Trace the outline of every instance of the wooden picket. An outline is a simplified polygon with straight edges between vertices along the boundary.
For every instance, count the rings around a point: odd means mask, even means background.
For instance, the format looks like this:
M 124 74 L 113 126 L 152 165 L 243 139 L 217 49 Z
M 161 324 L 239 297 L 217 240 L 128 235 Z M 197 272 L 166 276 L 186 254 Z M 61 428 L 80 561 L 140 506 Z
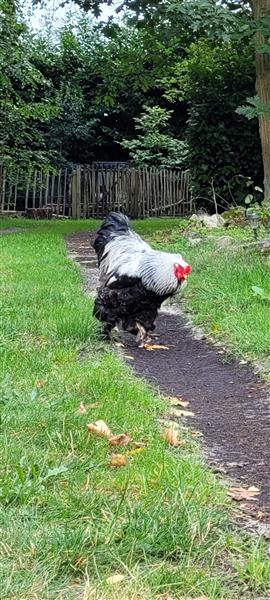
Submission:
M 5 213 L 21 212 L 27 215 L 33 214 L 54 215 L 59 217 L 86 218 L 100 218 L 104 216 L 110 211 L 121 211 L 133 218 L 138 218 L 170 216 L 189 216 L 192 211 L 192 198 L 190 188 L 190 177 L 188 171 L 150 168 L 133 168 L 127 165 L 110 168 L 78 165 L 75 169 L 63 168 L 57 171 L 50 172 L 39 169 L 34 169 L 26 173 L 19 169 L 10 171 L 0 165 L 0 212 Z

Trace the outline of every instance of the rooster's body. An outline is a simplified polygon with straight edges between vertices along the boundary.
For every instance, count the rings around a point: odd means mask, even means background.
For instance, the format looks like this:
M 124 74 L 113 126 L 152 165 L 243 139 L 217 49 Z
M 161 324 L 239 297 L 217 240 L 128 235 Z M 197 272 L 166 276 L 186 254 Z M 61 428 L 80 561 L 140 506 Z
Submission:
M 104 324 L 104 332 L 109 335 L 112 329 L 117 325 L 121 325 L 123 329 L 138 335 L 141 342 L 145 341 L 147 332 L 154 330 L 158 310 L 163 302 L 178 291 L 190 270 L 189 266 L 180 255 L 176 255 L 155 251 L 134 232 L 130 227 L 128 218 L 121 213 L 110 213 L 99 230 L 93 246 L 97 254 L 100 272 L 100 285 L 94 307 L 94 316 Z

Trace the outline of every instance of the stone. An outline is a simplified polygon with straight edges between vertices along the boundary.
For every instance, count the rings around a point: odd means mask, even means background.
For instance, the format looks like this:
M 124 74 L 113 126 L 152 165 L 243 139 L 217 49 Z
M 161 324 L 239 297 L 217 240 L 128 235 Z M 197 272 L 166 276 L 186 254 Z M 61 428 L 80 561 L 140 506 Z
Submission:
M 225 220 L 222 216 L 217 214 L 211 215 L 209 215 L 205 213 L 200 213 L 202 214 L 194 214 L 190 217 L 190 221 L 196 224 L 201 224 L 209 228 L 213 228 L 222 227 L 225 225 Z
M 203 238 L 199 237 L 201 238 L 192 238 L 188 237 L 187 240 L 191 246 L 195 246 L 199 244 L 203 241 Z
M 200 221 L 207 227 L 210 228 L 214 228 L 223 227 L 225 223 L 225 221 L 221 215 L 215 214 L 213 215 L 203 215 L 200 217 Z
M 268 238 L 264 238 L 266 239 L 246 243 L 242 244 L 242 247 L 248 250 L 255 250 L 259 251 L 263 254 L 269 255 L 270 251 L 270 239 Z
M 200 221 L 200 217 L 198 215 L 194 214 L 190 217 L 189 221 L 190 220 L 192 222 L 199 223 Z
M 216 240 L 216 245 L 219 250 L 224 249 L 229 247 L 234 244 L 234 238 L 233 238 L 230 236 L 222 236 Z

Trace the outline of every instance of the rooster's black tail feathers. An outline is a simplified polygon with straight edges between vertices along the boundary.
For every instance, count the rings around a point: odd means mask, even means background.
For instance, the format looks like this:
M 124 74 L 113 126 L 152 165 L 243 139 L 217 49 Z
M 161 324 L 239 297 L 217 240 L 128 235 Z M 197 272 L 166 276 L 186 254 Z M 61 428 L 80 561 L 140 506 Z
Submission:
M 98 231 L 95 240 L 93 244 L 93 248 L 95 249 L 99 263 L 101 259 L 106 245 L 106 244 L 112 240 L 116 236 L 126 235 L 130 227 L 129 221 L 128 217 L 121 213 L 111 212 L 106 218 L 104 222 Z

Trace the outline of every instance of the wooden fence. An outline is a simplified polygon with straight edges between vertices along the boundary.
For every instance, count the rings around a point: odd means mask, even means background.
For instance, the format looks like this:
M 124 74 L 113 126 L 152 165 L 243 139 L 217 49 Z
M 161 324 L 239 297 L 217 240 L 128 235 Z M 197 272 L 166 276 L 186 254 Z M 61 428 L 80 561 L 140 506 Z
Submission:
M 188 171 L 182 172 L 176 170 L 148 168 L 144 169 L 137 169 L 127 166 L 115 168 L 97 168 L 89 166 L 78 166 L 72 170 L 65 168 L 51 173 L 40 170 L 33 170 L 26 173 L 18 170 L 11 172 L 0 166 L 0 209 L 2 213 L 23 212 L 29 213 L 43 209 L 49 209 L 54 215 L 76 218 L 102 217 L 112 210 L 121 211 L 133 218 L 138 218 L 164 216 L 189 216 L 192 211 L 192 200 L 190 189 Z

